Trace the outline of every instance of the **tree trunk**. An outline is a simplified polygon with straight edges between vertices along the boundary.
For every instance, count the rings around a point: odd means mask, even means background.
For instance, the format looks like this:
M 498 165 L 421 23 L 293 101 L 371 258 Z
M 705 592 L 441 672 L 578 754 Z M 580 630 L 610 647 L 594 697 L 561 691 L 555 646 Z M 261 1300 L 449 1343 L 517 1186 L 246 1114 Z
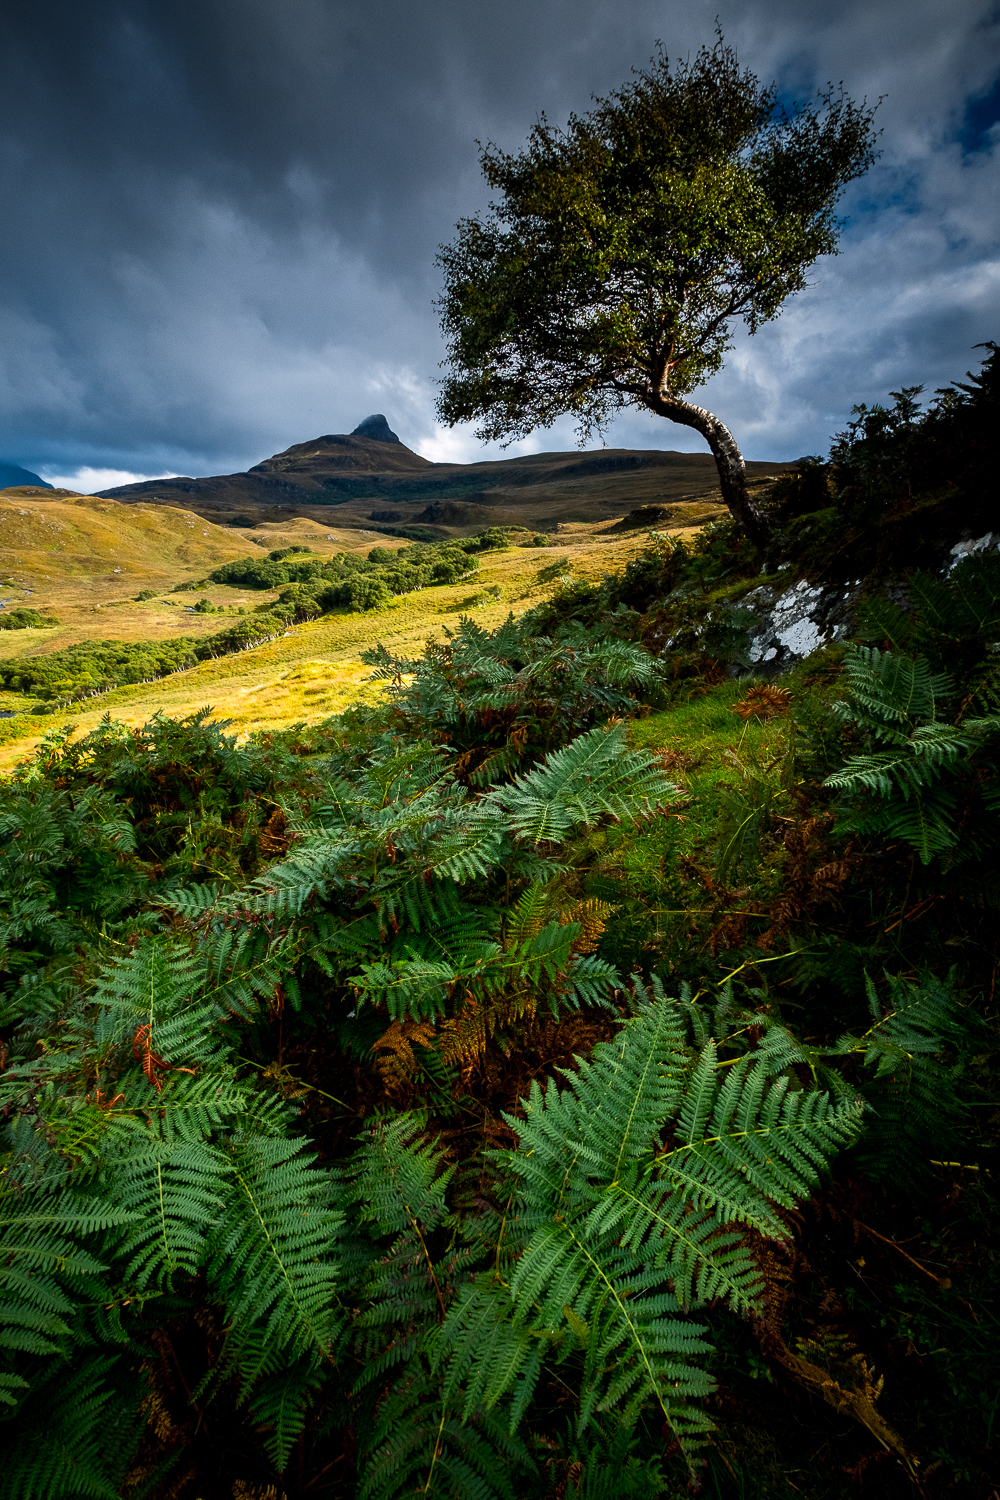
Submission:
M 694 429 L 707 440 L 716 462 L 724 501 L 734 518 L 756 545 L 763 546 L 773 540 L 773 529 L 768 519 L 751 498 L 747 489 L 745 463 L 737 444 L 728 428 L 709 411 L 682 399 L 668 395 L 656 395 L 649 403 L 650 408 L 663 417 Z

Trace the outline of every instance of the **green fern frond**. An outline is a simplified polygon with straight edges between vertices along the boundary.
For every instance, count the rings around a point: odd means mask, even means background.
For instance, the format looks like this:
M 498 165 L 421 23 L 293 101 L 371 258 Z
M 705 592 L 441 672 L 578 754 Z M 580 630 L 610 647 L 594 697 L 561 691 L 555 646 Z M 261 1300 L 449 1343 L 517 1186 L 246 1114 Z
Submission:
M 133 1385 L 127 1392 L 118 1388 L 115 1358 L 87 1352 L 71 1367 L 58 1363 L 1 1429 L 3 1446 L 2 1492 L 5 1500 L 119 1500 L 120 1481 L 142 1433 L 137 1411 L 141 1391 Z
M 204 1139 L 163 1141 L 148 1138 L 138 1150 L 133 1147 L 121 1161 L 106 1163 L 107 1188 L 134 1220 L 114 1248 L 123 1262 L 122 1278 L 139 1290 L 170 1288 L 176 1274 L 195 1276 L 205 1260 L 207 1238 L 225 1201 L 227 1164 L 224 1154 Z
M 841 792 L 869 794 L 879 800 L 871 807 L 863 805 L 848 812 L 849 826 L 901 839 L 915 849 L 924 864 L 954 848 L 960 836 L 955 817 L 958 779 L 976 752 L 1000 730 L 1000 716 L 980 717 L 955 726 L 937 719 L 937 703 L 951 690 L 947 677 L 931 674 L 926 659 L 850 646 L 844 666 L 851 684 L 851 698 L 833 706 L 839 717 L 860 727 L 870 744 L 890 746 L 885 749 L 873 748 L 851 758 L 823 784 Z
M 506 1425 L 492 1413 L 479 1411 L 462 1420 L 444 1404 L 434 1382 L 430 1381 L 418 1362 L 414 1360 L 381 1406 L 358 1490 L 359 1500 L 401 1500 L 404 1495 L 423 1494 L 431 1500 L 514 1500 L 523 1490 L 514 1487 L 518 1479 L 525 1481 L 535 1467 L 525 1446 L 511 1435 Z
M 199 954 L 205 966 L 202 999 L 224 1015 L 232 1015 L 247 1021 L 273 999 L 276 990 L 287 978 L 298 956 L 295 933 L 288 933 L 273 940 L 266 932 L 249 929 L 236 930 L 225 928 L 212 933 L 211 938 L 200 947 Z
M 833 1055 L 861 1055 L 872 1077 L 860 1086 L 867 1108 L 864 1131 L 856 1151 L 859 1159 L 875 1177 L 890 1175 L 900 1184 L 920 1181 L 930 1154 L 947 1154 L 954 1149 L 963 1108 L 961 1050 L 956 1044 L 969 1048 L 969 1019 L 958 1019 L 953 984 L 925 974 L 918 982 L 888 975 L 889 1002 L 884 1012 L 870 977 L 866 984 L 874 1023 L 864 1035 L 845 1035 L 837 1044 Z
M 369 1130 L 369 1138 L 353 1157 L 350 1172 L 350 1192 L 362 1220 L 375 1226 L 379 1234 L 396 1236 L 410 1232 L 416 1221 L 426 1233 L 436 1228 L 446 1214 L 446 1191 L 456 1168 L 446 1166 L 442 1148 L 435 1143 L 423 1140 L 424 1117 L 411 1112 L 401 1112 L 391 1117 L 377 1120 Z
M 594 729 L 548 757 L 543 765 L 517 779 L 511 787 L 493 789 L 478 806 L 484 813 L 495 808 L 506 818 L 512 835 L 521 842 L 563 842 L 574 829 L 591 827 L 604 818 L 619 821 L 648 816 L 668 804 L 676 789 L 648 753 L 628 750 L 625 732 L 618 726 L 610 730 Z
M 213 1288 L 226 1307 L 229 1318 L 228 1357 L 239 1366 L 247 1392 L 265 1359 L 283 1351 L 332 1360 L 339 1336 L 340 1318 L 336 1302 L 337 1244 L 344 1216 L 327 1206 L 330 1188 L 324 1174 L 303 1154 L 302 1142 L 239 1130 L 221 1146 L 226 1165 L 226 1197 L 209 1241 L 208 1268 Z M 263 1345 L 255 1336 L 265 1335 Z
M 898 652 L 883 653 L 877 649 L 851 645 L 845 658 L 844 669 L 851 688 L 851 699 L 832 705 L 838 717 L 885 730 L 894 725 L 907 726 L 921 720 L 934 720 L 937 716 L 937 705 L 949 696 L 952 686 L 947 674 L 933 674 L 925 657 L 908 656 Z
M 447 1400 L 489 1409 L 511 1398 L 514 1421 L 527 1403 L 544 1354 L 564 1361 L 574 1349 L 582 1360 L 579 1431 L 599 1412 L 617 1409 L 628 1426 L 651 1400 L 657 1404 L 691 1462 L 710 1425 L 698 1403 L 714 1386 L 697 1360 L 708 1351 L 702 1327 L 681 1316 L 683 1308 L 719 1298 L 744 1311 L 760 1296 L 760 1275 L 743 1240 L 740 1226 L 751 1225 L 774 1239 L 788 1233 L 774 1207 L 790 1205 L 811 1191 L 828 1159 L 859 1134 L 861 1107 L 856 1100 L 833 1102 L 825 1092 L 794 1090 L 755 1053 L 722 1071 L 711 1037 L 695 1055 L 686 1042 L 690 1002 L 667 1000 L 656 984 L 654 994 L 612 1042 L 599 1044 L 562 1089 L 533 1087 L 522 1120 L 507 1118 L 520 1144 L 507 1160 L 518 1206 L 508 1231 L 513 1258 L 506 1287 L 489 1273 L 460 1295 L 440 1335 L 435 1354 Z
M 9 1178 L 0 1182 L 0 1348 L 50 1355 L 66 1347 L 70 1332 L 69 1323 L 77 1307 L 72 1295 L 72 1278 L 93 1278 L 107 1269 L 81 1242 L 109 1228 L 128 1226 L 133 1218 L 128 1208 L 97 1198 L 91 1201 L 67 1190 L 56 1176 L 30 1187 L 22 1187 Z
M 203 980 L 198 957 L 186 948 L 156 936 L 141 939 L 131 950 L 103 967 L 94 982 L 93 997 L 102 1010 L 95 1031 L 95 1041 L 99 1054 L 132 1039 L 137 1026 L 148 1027 L 143 1039 L 148 1050 L 173 1066 L 183 1066 L 215 1049 L 207 1045 L 216 1020 L 212 1007 L 194 1002 Z

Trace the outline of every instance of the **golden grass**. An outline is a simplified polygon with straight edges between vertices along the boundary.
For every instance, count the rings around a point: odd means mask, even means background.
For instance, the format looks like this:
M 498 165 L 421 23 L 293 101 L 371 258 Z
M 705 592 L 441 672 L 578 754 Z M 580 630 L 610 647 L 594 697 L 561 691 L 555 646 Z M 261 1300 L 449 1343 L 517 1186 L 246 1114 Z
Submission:
M 559 586 L 553 578 L 540 578 L 560 562 L 571 576 L 591 580 L 621 569 L 646 543 L 645 532 L 609 536 L 609 521 L 562 526 L 558 546 L 484 555 L 477 576 L 456 586 L 431 588 L 396 599 L 384 612 L 334 614 L 293 628 L 279 640 L 146 684 L 123 688 L 96 698 L 86 710 L 38 719 L 38 734 L 0 747 L 0 768 L 7 768 L 30 753 L 43 733 L 65 722 L 85 734 L 106 714 L 130 724 L 143 723 L 158 711 L 176 716 L 211 707 L 214 717 L 231 720 L 240 733 L 320 720 L 380 691 L 359 659 L 362 651 L 380 641 L 403 654 L 418 654 L 429 638 L 438 638 L 466 612 L 489 628 L 535 604 Z M 25 598 L 5 591 L 2 597 L 60 615 L 57 629 L 0 633 L 0 657 L 34 654 L 88 638 L 147 639 L 184 634 L 205 635 L 225 627 L 228 616 L 190 614 L 182 607 L 200 595 L 174 594 L 181 607 L 168 607 L 159 600 L 137 605 L 127 595 L 200 576 L 230 557 L 266 554 L 246 538 L 264 533 L 270 548 L 299 542 L 328 557 L 339 551 L 367 552 L 375 545 L 405 545 L 360 529 L 324 526 L 302 518 L 236 533 L 187 513 L 160 506 L 125 506 L 112 501 L 10 499 L 10 491 L 0 497 L 0 538 L 18 546 L 0 550 L 0 563 L 18 551 L 18 577 L 52 585 Z M 214 586 L 203 591 L 213 602 L 250 608 L 275 595 Z M 685 530 L 719 514 L 718 507 L 692 503 Z M 488 585 L 499 585 L 501 598 L 484 606 L 476 599 Z M 114 556 L 127 558 L 128 573 L 116 574 L 107 565 Z M 40 578 L 40 556 L 45 556 L 48 573 Z
M 299 518 L 247 528 L 221 527 L 191 512 L 154 504 L 129 504 L 55 491 L 55 499 L 34 500 L 21 490 L 0 491 L 0 596 L 8 608 L 27 605 L 58 618 L 59 626 L 43 631 L 0 632 L 0 659 L 21 658 L 89 639 L 151 640 L 214 633 L 225 624 L 218 615 L 193 615 L 185 609 L 201 595 L 169 594 L 175 584 L 199 579 L 225 561 L 299 544 L 326 558 L 342 552 L 366 552 L 376 545 L 406 545 L 356 528 L 350 529 Z M 211 586 L 202 591 L 213 603 L 250 608 L 277 595 Z M 151 588 L 174 602 L 156 600 L 136 604 L 134 595 Z

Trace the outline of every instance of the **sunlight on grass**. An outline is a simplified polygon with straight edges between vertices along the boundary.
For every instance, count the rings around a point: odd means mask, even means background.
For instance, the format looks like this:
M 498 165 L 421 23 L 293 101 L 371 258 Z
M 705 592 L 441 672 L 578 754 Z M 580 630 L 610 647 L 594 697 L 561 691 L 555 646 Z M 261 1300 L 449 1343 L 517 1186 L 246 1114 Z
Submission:
M 647 545 L 646 533 L 612 534 L 605 523 L 565 526 L 557 550 L 515 547 L 507 552 L 485 554 L 475 579 L 398 596 L 384 609 L 365 613 L 342 611 L 290 628 L 282 637 L 247 651 L 210 660 L 157 681 L 119 688 L 84 701 L 77 708 L 24 721 L 0 751 L 0 770 L 26 758 L 44 734 L 65 723 L 86 734 L 107 714 L 131 725 L 145 722 L 158 712 L 178 717 L 206 707 L 245 734 L 325 719 L 354 703 L 376 701 L 381 691 L 360 659 L 362 652 L 382 641 L 396 654 L 419 654 L 429 639 L 439 639 L 467 612 L 486 629 L 496 628 L 511 611 L 519 615 L 552 594 L 564 574 L 596 583 L 604 573 L 619 571 Z M 30 603 L 58 614 L 59 628 L 3 633 L 0 652 L 7 659 L 47 652 L 83 639 L 143 640 L 215 633 L 237 613 L 274 599 L 278 593 L 209 584 L 196 594 L 171 592 L 174 583 L 201 577 L 218 562 L 255 552 L 249 536 L 169 508 L 77 500 L 18 503 L 6 517 L 6 542 L 35 548 L 17 576 L 40 587 Z M 369 552 L 374 540 L 370 533 L 340 529 L 335 539 L 314 522 L 298 518 L 256 529 L 271 547 L 303 542 L 325 558 L 339 551 Z M 227 614 L 197 615 L 186 608 L 203 594 Z M 138 585 L 156 587 L 158 598 L 139 602 L 132 596 Z M 128 549 L 132 570 L 117 574 L 109 565 Z M 24 699 L 8 693 L 0 707 L 10 711 L 26 706 Z M 378 545 L 406 545 L 379 536 Z

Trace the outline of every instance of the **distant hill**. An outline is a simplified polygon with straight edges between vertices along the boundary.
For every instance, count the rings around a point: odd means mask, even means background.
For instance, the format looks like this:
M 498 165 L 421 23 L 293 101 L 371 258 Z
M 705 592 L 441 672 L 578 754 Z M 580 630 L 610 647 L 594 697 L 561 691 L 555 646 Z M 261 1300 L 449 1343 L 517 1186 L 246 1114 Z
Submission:
M 467 531 L 498 523 L 554 528 L 562 521 L 592 521 L 643 506 L 707 499 L 718 491 L 717 471 L 711 455 L 654 449 L 637 451 L 609 449 L 547 453 L 467 464 L 432 463 L 402 444 L 381 413 L 367 418 L 351 434 L 329 434 L 295 445 L 241 473 L 200 478 L 181 477 L 143 482 L 99 492 L 107 499 L 177 504 L 224 522 L 227 511 L 235 521 L 289 512 L 319 520 L 322 507 L 344 507 L 337 524 L 357 525 L 372 519 L 383 526 L 418 526 L 439 534 Z M 753 462 L 747 466 L 751 480 L 774 476 L 788 465 Z
M 50 489 L 53 487 L 36 474 L 8 461 L 0 461 L 0 490 L 12 487 L 32 486 Z

